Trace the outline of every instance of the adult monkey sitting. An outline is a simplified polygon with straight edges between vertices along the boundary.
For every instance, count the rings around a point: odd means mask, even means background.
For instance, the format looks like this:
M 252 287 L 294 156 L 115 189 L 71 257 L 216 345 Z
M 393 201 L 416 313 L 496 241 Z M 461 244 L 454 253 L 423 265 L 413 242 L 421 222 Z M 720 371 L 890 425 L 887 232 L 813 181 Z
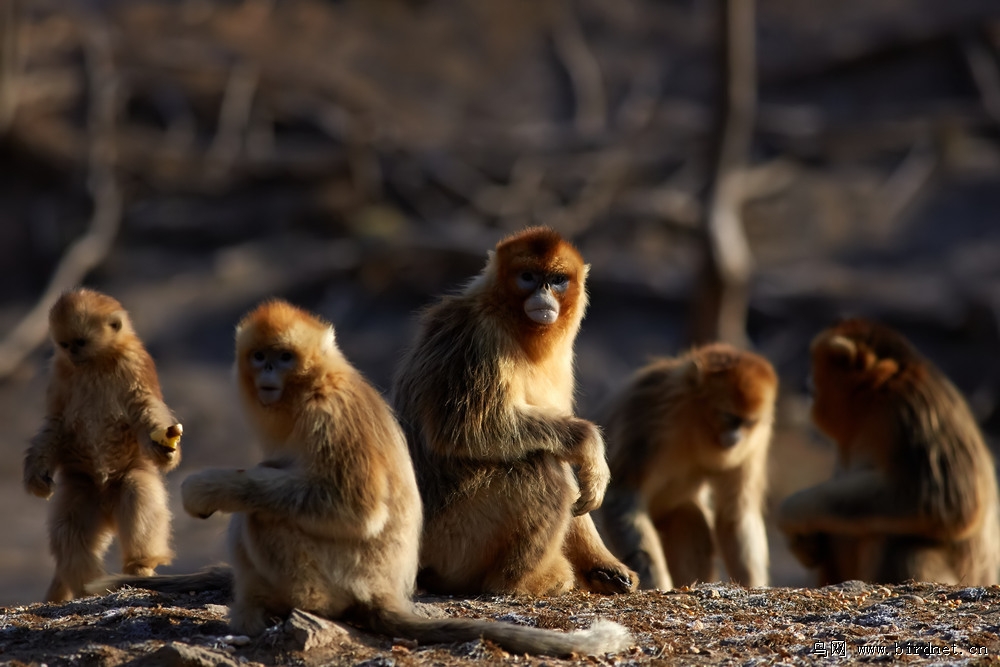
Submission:
M 602 437 L 596 425 L 573 415 L 573 344 L 587 304 L 585 281 L 588 269 L 576 248 L 548 228 L 530 228 L 502 240 L 490 255 L 485 269 L 458 294 L 443 297 L 423 313 L 416 340 L 396 376 L 393 401 L 407 437 L 425 507 L 419 585 L 441 593 L 518 593 L 535 595 L 558 594 L 576 587 L 599 593 L 622 593 L 634 590 L 638 578 L 606 549 L 588 513 L 600 505 L 610 477 Z

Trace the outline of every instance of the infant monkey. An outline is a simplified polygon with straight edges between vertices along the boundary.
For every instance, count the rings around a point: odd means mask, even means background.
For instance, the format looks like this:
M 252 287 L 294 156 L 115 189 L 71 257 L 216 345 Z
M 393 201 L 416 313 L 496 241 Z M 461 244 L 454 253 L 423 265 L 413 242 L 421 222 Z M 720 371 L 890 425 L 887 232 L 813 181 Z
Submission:
M 614 401 L 605 421 L 612 478 L 603 506 L 596 512 L 597 522 L 613 551 L 639 574 L 641 588 L 665 589 L 714 579 L 714 548 L 719 547 L 730 578 L 744 586 L 763 586 L 768 584 L 768 547 L 763 519 L 768 453 L 778 381 L 771 364 L 761 356 L 718 343 L 694 349 L 681 357 L 656 360 L 638 371 Z
M 85 594 L 85 585 L 103 575 L 102 559 L 114 533 L 119 537 L 125 574 L 152 575 L 156 566 L 171 562 L 169 508 L 161 472 L 173 469 L 180 461 L 179 442 L 182 430 L 163 400 L 154 363 L 135 333 L 126 311 L 116 299 L 93 290 L 80 288 L 63 293 L 49 312 L 50 333 L 55 349 L 47 395 L 47 408 L 44 423 L 24 455 L 24 485 L 28 492 L 46 499 L 54 495 L 49 514 L 50 549 L 56 561 L 56 571 L 45 600 L 61 602 Z

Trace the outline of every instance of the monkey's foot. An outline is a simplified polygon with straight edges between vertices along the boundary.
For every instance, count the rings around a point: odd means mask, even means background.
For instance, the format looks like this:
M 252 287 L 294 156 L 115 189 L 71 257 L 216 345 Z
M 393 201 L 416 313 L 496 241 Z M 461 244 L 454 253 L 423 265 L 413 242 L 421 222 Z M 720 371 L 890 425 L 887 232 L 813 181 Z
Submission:
M 581 587 L 592 592 L 602 594 L 622 594 L 629 593 L 635 590 L 638 584 L 638 577 L 630 571 L 622 567 L 607 566 L 603 567 L 596 567 L 581 574 L 583 581 Z

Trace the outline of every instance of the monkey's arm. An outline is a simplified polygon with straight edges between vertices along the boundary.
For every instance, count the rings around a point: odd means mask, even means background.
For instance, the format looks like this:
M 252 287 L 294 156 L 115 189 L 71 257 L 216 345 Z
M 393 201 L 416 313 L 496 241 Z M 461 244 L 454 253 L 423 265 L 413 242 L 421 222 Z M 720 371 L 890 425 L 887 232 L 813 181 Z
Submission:
M 47 499 L 52 496 L 54 483 L 53 476 L 57 468 L 58 452 L 58 445 L 64 434 L 62 420 L 56 417 L 46 417 L 39 431 L 34 437 L 25 453 L 23 469 L 23 481 L 26 491 L 34 495 Z
M 744 586 L 755 587 L 768 585 L 769 553 L 766 531 L 763 516 L 763 498 L 765 486 L 766 459 L 762 457 L 761 461 L 748 462 L 746 466 L 723 475 L 713 481 L 712 488 L 716 506 L 715 529 L 716 538 L 728 572 L 732 579 Z
M 624 564 L 635 571 L 639 578 L 639 589 L 650 589 L 669 590 L 674 586 L 667 565 L 663 546 L 653 522 L 636 491 L 613 487 L 608 492 L 601 507 L 592 514 L 610 549 L 619 556 Z
M 950 522 L 933 514 L 923 513 L 913 490 L 888 483 L 880 472 L 869 469 L 842 473 L 829 480 L 791 495 L 779 506 L 778 525 L 788 535 L 827 533 L 835 535 L 863 536 L 869 534 L 914 535 L 936 539 L 952 536 L 956 529 Z
M 179 448 L 166 447 L 153 440 L 152 434 L 157 431 L 163 431 L 178 423 L 161 397 L 152 358 L 146 358 L 143 378 L 137 378 L 130 393 L 127 408 L 129 420 L 143 450 L 152 456 L 158 467 L 165 472 L 174 469 L 179 463 L 181 458 Z
M 298 467 L 278 468 L 266 463 L 247 470 L 208 469 L 187 477 L 180 488 L 185 512 L 200 518 L 206 518 L 215 512 L 260 512 L 284 519 L 319 537 L 371 537 L 381 531 L 388 518 L 384 479 L 370 482 L 368 493 L 351 495 L 336 479 L 312 477 Z

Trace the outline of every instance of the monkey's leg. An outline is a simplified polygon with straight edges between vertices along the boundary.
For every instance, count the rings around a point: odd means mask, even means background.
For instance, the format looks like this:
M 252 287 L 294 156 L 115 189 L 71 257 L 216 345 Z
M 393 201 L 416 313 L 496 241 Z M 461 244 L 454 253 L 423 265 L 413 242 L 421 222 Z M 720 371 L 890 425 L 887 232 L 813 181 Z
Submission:
M 427 517 L 422 542 L 420 584 L 429 590 L 445 593 L 521 593 L 537 595 L 558 594 L 570 590 L 574 584 L 572 568 L 561 550 L 571 515 L 571 506 L 578 496 L 575 481 L 568 476 L 568 467 L 550 455 L 540 455 L 529 460 L 502 466 L 489 472 L 488 483 L 478 483 L 470 495 Z
M 947 552 L 941 545 L 925 539 L 904 536 L 885 538 L 877 551 L 870 544 L 865 547 L 869 552 L 868 558 L 875 565 L 873 574 L 867 579 L 874 583 L 897 584 L 911 579 L 946 584 L 968 583 L 962 582 L 949 563 Z
M 564 551 L 573 565 L 578 586 L 582 589 L 597 593 L 612 594 L 632 592 L 639 582 L 639 576 L 630 570 L 609 551 L 600 536 L 590 514 L 572 518 L 564 546 Z
M 56 561 L 56 572 L 46 595 L 46 601 L 61 602 L 86 594 L 83 586 L 105 574 L 101 560 L 111 541 L 111 524 L 102 507 L 100 489 L 88 476 L 65 474 L 58 481 L 49 516 L 50 549 Z
M 714 562 L 715 550 L 712 531 L 702 508 L 695 502 L 686 502 L 672 509 L 667 513 L 655 520 L 655 526 L 665 553 L 666 561 L 674 586 L 685 586 L 700 582 L 713 581 L 717 579 Z
M 254 539 L 253 533 L 250 529 L 248 517 L 242 513 L 232 514 L 229 526 L 229 548 L 234 574 L 234 598 L 230 608 L 230 626 L 236 632 L 254 637 L 264 632 L 272 615 L 290 613 L 291 609 L 277 604 L 271 586 L 260 574 L 248 552 L 246 541 Z
M 114 517 L 121 545 L 124 574 L 150 577 L 158 565 L 169 563 L 174 556 L 170 546 L 170 528 L 171 516 L 168 507 L 167 494 L 161 477 L 155 470 L 139 467 L 128 471 L 116 489 L 118 496 L 114 508 Z
M 673 587 L 660 539 L 646 509 L 642 505 L 638 493 L 612 488 L 608 492 L 601 508 L 597 512 L 603 534 L 612 550 L 621 556 L 624 564 L 636 572 L 639 588 L 668 590 Z

